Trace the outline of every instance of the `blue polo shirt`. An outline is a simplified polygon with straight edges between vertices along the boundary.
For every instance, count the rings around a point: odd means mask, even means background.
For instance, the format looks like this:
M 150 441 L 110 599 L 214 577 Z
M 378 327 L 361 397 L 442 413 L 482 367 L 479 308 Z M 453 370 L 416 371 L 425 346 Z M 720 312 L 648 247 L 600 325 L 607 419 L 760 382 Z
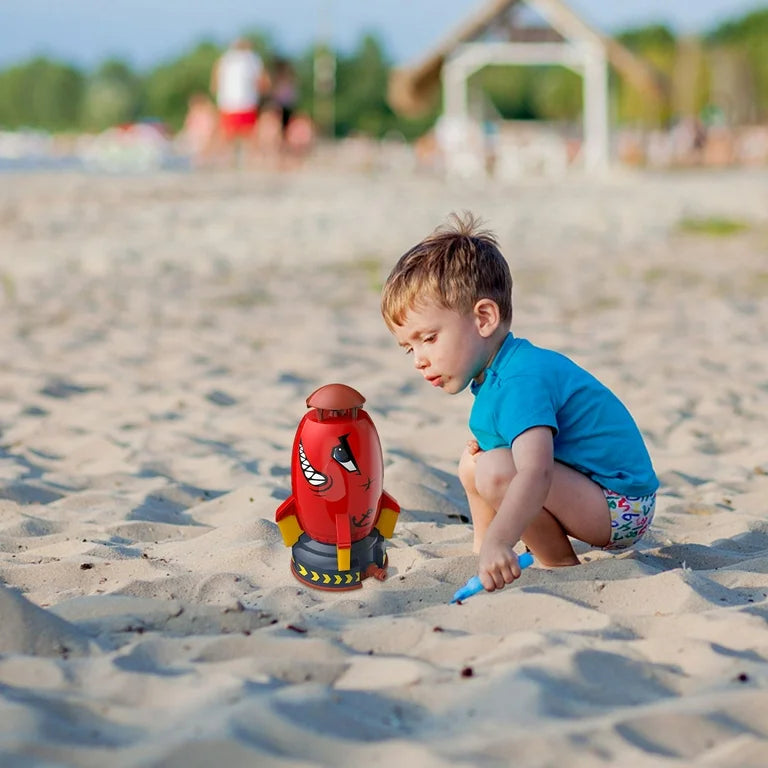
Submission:
M 483 450 L 511 446 L 516 437 L 532 427 L 549 426 L 553 432 L 554 458 L 586 475 L 603 487 L 627 496 L 641 496 L 657 491 L 658 482 L 642 436 L 630 413 L 616 396 L 593 376 L 562 354 L 535 346 L 525 339 L 514 337 L 510 332 L 486 372 L 483 384 L 471 383 L 471 390 L 475 398 L 468 425 Z

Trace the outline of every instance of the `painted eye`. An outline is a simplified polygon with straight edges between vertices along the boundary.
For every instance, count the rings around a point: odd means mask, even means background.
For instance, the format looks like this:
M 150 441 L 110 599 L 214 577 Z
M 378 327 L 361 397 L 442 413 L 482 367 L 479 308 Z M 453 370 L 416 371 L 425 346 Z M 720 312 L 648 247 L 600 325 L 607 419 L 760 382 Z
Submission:
M 359 473 L 359 469 L 355 461 L 345 435 L 339 439 L 339 444 L 334 447 L 331 454 L 333 459 L 343 467 L 347 471 L 351 473 Z

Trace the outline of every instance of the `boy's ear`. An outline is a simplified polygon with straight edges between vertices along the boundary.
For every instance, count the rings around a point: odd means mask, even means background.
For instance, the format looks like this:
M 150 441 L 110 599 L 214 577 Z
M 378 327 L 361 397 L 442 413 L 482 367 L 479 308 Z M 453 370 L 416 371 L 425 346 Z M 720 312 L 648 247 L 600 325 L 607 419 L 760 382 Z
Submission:
M 480 335 L 485 338 L 490 337 L 496 330 L 500 323 L 500 311 L 497 303 L 490 299 L 484 298 L 477 301 L 473 309 L 473 313 L 475 318 L 476 327 Z

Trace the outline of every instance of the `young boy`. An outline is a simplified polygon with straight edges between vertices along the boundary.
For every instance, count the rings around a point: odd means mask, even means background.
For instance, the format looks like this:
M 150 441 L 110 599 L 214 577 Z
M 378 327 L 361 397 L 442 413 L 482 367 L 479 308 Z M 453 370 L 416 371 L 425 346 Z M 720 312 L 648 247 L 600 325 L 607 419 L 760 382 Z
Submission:
M 491 592 L 521 576 L 514 547 L 521 539 L 543 566 L 565 566 L 579 563 L 568 536 L 605 549 L 623 549 L 638 541 L 652 521 L 658 484 L 644 441 L 632 417 L 617 397 L 594 377 L 561 354 L 538 347 L 510 333 L 512 277 L 493 234 L 478 229 L 478 223 L 469 212 L 462 217 L 452 214 L 449 222 L 401 256 L 387 280 L 382 294 L 382 313 L 386 324 L 427 382 L 453 395 L 469 386 L 475 398 L 468 425 L 475 439 L 468 443 L 459 463 L 459 477 L 467 495 L 474 528 L 474 551 L 479 553 L 478 573 L 485 588 Z

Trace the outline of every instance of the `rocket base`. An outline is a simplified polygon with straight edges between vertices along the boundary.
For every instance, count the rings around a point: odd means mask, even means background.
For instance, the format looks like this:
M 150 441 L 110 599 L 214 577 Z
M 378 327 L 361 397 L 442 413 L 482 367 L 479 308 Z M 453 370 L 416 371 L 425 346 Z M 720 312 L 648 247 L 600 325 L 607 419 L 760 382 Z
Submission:
M 337 564 L 337 549 L 335 544 L 327 544 L 313 540 L 306 533 L 302 534 L 292 548 L 291 570 L 295 577 L 304 584 L 313 588 L 334 591 L 346 591 L 360 588 L 364 579 L 371 575 L 381 579 L 385 578 L 388 559 L 387 557 L 384 537 L 374 528 L 370 534 L 361 540 L 352 543 L 350 555 L 350 570 L 339 571 Z

